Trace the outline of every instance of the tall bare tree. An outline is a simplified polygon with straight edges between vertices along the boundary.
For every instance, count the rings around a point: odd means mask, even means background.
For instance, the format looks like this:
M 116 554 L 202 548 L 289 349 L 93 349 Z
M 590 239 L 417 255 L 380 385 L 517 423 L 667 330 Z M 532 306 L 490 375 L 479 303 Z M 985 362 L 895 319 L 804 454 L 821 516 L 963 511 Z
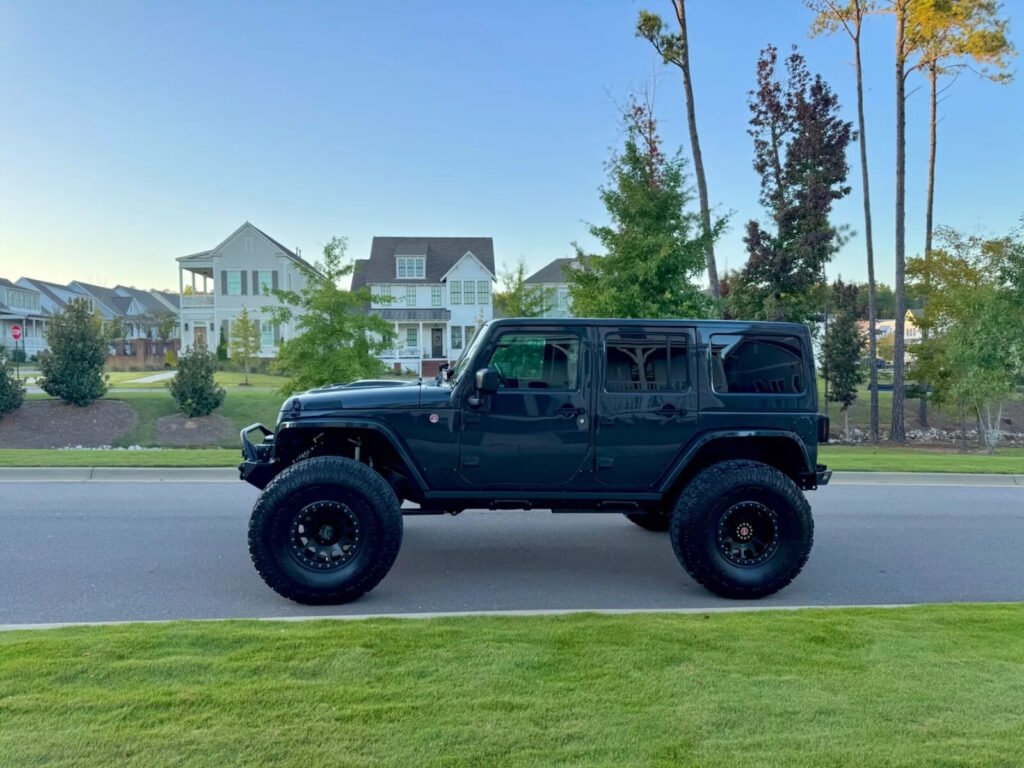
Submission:
M 1008 20 L 999 17 L 1002 4 L 994 0 L 912 0 L 909 19 L 920 42 L 919 55 L 915 68 L 923 73 L 929 81 L 930 97 L 928 184 L 926 204 L 923 293 L 926 303 L 931 286 L 928 268 L 931 259 L 937 136 L 937 109 L 940 78 L 950 75 L 956 76 L 972 62 L 981 68 L 973 70 L 981 77 L 999 83 L 1007 83 L 1012 77 L 1006 70 L 1015 50 L 1007 35 Z M 927 426 L 929 401 L 923 395 L 919 402 L 919 419 L 922 426 Z M 922 328 L 922 338 L 927 341 L 928 329 Z
M 682 71 L 690 141 L 701 211 L 701 220 L 705 243 L 705 259 L 712 296 L 717 305 L 721 296 L 714 250 L 715 231 L 711 219 L 708 191 L 697 127 L 689 55 L 687 25 L 685 13 L 685 0 L 670 0 L 679 28 L 679 33 L 669 33 L 667 26 L 657 14 L 641 10 L 637 25 L 637 36 L 647 39 L 662 57 L 665 63 L 677 66 Z
M 874 0 L 804 0 L 806 6 L 817 14 L 812 24 L 811 37 L 821 34 L 833 34 L 842 29 L 850 38 L 853 45 L 857 92 L 858 131 L 859 136 L 868 278 L 868 320 L 869 324 L 868 347 L 870 361 L 870 432 L 872 441 L 877 442 L 879 438 L 879 414 L 877 368 L 875 362 L 877 355 L 877 310 L 869 179 L 866 132 L 863 102 L 863 84 L 860 41 L 864 17 L 874 10 Z

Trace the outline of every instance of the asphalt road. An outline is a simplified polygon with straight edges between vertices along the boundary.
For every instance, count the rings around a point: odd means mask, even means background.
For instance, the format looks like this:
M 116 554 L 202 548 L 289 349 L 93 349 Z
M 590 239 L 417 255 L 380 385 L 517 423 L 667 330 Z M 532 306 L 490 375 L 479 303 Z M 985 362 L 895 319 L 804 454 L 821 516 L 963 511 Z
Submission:
M 290 603 L 266 588 L 250 564 L 246 546 L 247 518 L 258 492 L 242 483 L 0 483 L 0 624 L 130 620 L 542 609 L 651 609 L 737 606 L 705 592 L 677 563 L 666 535 L 643 531 L 617 515 L 555 515 L 545 512 L 468 512 L 458 516 L 407 517 L 402 551 L 390 575 L 372 592 L 350 605 L 313 608 Z M 1024 487 L 836 486 L 811 493 L 816 519 L 815 546 L 803 575 L 782 592 L 758 603 L 765 606 L 1024 600 Z

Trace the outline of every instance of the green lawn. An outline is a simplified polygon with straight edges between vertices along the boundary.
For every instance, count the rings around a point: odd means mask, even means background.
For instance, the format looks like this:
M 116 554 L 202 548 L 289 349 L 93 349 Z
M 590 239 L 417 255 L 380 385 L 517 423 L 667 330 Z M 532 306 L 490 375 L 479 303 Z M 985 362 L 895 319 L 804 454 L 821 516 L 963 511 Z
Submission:
M 237 445 L 232 449 L 164 449 L 157 451 L 123 451 L 32 449 L 0 449 L 0 467 L 222 467 L 235 466 L 242 460 L 240 449 Z
M 1024 474 L 1024 448 L 1003 448 L 994 456 L 979 454 L 961 454 L 916 448 L 903 448 L 883 446 L 822 446 L 819 450 L 819 462 L 826 464 L 831 469 L 841 471 L 937 472 L 1012 474 Z
M 822 766 L 1018 766 L 1024 763 L 1024 608 L 1018 604 L 877 609 L 815 610 L 696 615 L 501 617 L 298 623 L 231 622 L 120 626 L 0 633 L 0 766 L 402 766 L 689 766 L 818 768 Z
M 161 371 L 151 371 L 147 372 L 108 372 L 110 387 L 165 390 L 167 384 L 166 380 L 151 382 L 141 382 L 137 380 L 161 373 Z M 255 387 L 279 389 L 288 381 L 287 377 L 268 374 L 249 373 L 249 385 Z M 219 371 L 214 374 L 215 381 L 226 388 L 237 388 L 241 386 L 245 378 L 243 373 L 228 371 Z

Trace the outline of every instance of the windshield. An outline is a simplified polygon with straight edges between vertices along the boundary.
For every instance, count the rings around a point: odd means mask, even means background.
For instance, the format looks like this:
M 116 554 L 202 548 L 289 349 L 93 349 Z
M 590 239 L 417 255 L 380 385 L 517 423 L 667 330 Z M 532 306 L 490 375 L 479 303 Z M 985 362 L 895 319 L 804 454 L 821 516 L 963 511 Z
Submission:
M 472 340 L 464 350 L 456 362 L 452 370 L 452 373 L 447 382 L 453 387 L 457 384 L 475 354 L 477 348 L 487 334 L 488 324 L 484 323 L 474 336 Z

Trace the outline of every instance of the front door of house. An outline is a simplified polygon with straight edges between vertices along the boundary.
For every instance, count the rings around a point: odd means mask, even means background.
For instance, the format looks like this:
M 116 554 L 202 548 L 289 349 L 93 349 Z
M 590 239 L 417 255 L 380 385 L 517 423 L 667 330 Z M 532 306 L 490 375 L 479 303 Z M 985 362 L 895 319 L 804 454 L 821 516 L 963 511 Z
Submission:
M 431 356 L 436 359 L 441 358 L 443 353 L 443 330 L 440 328 L 433 328 L 431 332 Z
M 207 345 L 207 329 L 205 325 L 196 325 L 194 328 L 194 348 L 201 348 L 205 349 Z

